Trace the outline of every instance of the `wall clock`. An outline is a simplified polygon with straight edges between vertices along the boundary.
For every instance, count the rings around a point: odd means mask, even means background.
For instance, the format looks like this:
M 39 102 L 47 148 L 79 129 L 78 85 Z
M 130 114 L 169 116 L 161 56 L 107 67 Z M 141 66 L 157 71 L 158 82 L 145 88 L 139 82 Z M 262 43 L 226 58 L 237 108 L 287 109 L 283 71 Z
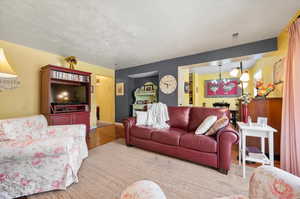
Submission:
M 170 94 L 174 92 L 176 90 L 177 86 L 177 81 L 175 77 L 171 75 L 165 75 L 165 76 L 161 78 L 159 86 L 161 91 L 166 94 Z

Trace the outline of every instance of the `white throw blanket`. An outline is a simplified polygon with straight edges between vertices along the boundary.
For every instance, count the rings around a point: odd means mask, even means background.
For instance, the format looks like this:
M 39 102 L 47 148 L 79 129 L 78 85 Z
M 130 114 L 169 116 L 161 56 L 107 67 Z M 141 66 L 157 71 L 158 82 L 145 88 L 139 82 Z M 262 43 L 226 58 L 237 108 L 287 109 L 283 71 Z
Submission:
M 153 127 L 154 128 L 169 128 L 169 125 L 165 122 L 169 120 L 169 116 L 168 111 L 166 104 L 161 103 L 159 102 L 160 103 L 148 104 L 147 119 L 147 125 L 149 125 Z

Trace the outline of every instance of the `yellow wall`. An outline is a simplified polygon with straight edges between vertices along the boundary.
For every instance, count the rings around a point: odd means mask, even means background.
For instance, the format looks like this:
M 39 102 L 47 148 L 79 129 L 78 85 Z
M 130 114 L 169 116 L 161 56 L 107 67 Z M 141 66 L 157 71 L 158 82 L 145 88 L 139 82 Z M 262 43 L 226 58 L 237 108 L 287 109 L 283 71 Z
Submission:
M 39 109 L 40 105 L 40 68 L 48 64 L 63 66 L 65 65 L 63 58 L 64 57 L 43 51 L 26 47 L 5 41 L 0 40 L 0 48 L 4 49 L 8 61 L 20 78 L 21 83 L 20 88 L 15 89 L 15 90 L 0 92 L 0 119 L 15 117 L 26 116 L 40 113 Z M 92 74 L 92 84 L 95 84 L 95 75 L 100 75 L 110 77 L 114 79 L 114 70 L 80 61 L 76 69 L 93 73 Z M 96 116 L 95 112 L 96 102 L 95 92 L 92 96 L 91 126 L 96 126 Z M 107 106 L 115 107 L 115 103 L 113 99 Z M 111 92 L 114 94 L 114 88 Z
M 206 107 L 213 107 L 213 103 L 218 102 L 225 102 L 230 103 L 230 109 L 234 110 L 237 109 L 237 106 L 236 106 L 238 98 L 206 98 L 205 95 L 205 80 L 210 80 L 219 79 L 219 73 L 205 74 L 199 74 L 193 73 L 193 74 L 195 81 L 193 81 L 193 87 L 198 87 L 198 94 L 197 92 L 193 95 L 195 95 L 195 100 L 193 105 L 198 106 L 203 106 L 203 103 L 207 104 L 206 105 Z M 223 72 L 222 75 L 223 78 L 232 78 L 228 72 Z M 247 92 L 247 89 L 244 91 Z
M 193 86 L 192 84 L 193 94 L 193 105 L 197 106 L 201 106 L 200 101 L 200 99 L 199 92 L 203 92 L 201 91 L 200 90 L 200 84 L 198 83 L 199 81 L 199 75 L 195 73 L 192 73 L 192 78 Z M 196 84 L 194 83 L 197 82 Z
M 254 66 L 249 70 L 250 77 L 249 88 L 250 93 L 253 96 L 255 86 L 255 82 L 253 78 L 253 76 L 257 71 L 262 70 L 262 80 L 265 84 L 272 83 L 273 83 L 273 67 L 276 62 L 285 57 L 286 57 L 288 49 L 288 42 L 289 38 L 288 33 L 288 28 L 291 23 L 296 19 L 296 17 L 300 15 L 300 9 L 289 22 L 288 24 L 281 32 L 278 36 L 277 39 L 278 50 L 276 51 L 265 54 L 262 58 L 258 60 Z M 267 97 L 282 97 L 283 84 L 280 84 L 276 85 L 275 90 Z
M 276 62 L 282 58 L 279 56 L 265 56 L 257 61 L 255 65 L 249 70 L 250 77 L 249 86 L 249 92 L 253 98 L 254 96 L 255 82 L 254 77 L 255 73 L 259 71 L 260 69 L 262 72 L 262 79 L 261 79 L 264 83 L 266 85 L 270 83 L 273 83 L 273 67 Z M 282 92 L 283 84 L 277 84 L 274 91 L 267 96 L 269 97 L 282 97 Z
M 257 60 L 256 64 L 249 70 L 250 77 L 249 86 L 249 91 L 253 98 L 254 96 L 255 82 L 254 78 L 254 74 L 260 70 L 262 71 L 262 80 L 266 85 L 270 83 L 273 83 L 273 74 L 274 64 L 285 57 L 287 55 L 288 41 L 288 33 L 286 29 L 279 34 L 279 35 L 277 39 L 278 50 L 276 51 L 265 54 L 261 59 Z M 282 94 L 283 84 L 277 84 L 274 91 L 267 96 L 269 97 L 282 97 Z
M 189 69 L 184 69 L 182 70 L 183 72 L 183 82 L 189 82 Z M 184 94 L 183 101 L 183 106 L 188 106 L 189 104 L 189 93 L 184 93 L 183 96 Z
M 115 82 L 113 78 L 109 77 L 101 76 L 97 75 L 96 77 L 99 81 L 99 85 L 95 86 L 96 99 L 96 103 L 100 108 L 100 119 L 101 121 L 110 122 L 114 122 L 115 120 L 115 106 L 110 106 L 111 102 L 115 102 Z

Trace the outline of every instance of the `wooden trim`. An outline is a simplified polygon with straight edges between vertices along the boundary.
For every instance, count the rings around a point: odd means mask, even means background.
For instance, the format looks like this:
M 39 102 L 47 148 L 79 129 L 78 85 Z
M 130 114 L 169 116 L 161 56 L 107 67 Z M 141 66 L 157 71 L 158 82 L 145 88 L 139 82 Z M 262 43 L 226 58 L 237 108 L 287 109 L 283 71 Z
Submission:
M 92 74 L 93 73 L 83 71 L 75 70 L 63 67 L 56 66 L 52 65 L 47 65 L 43 67 L 42 66 L 42 70 L 55 70 L 63 72 L 67 72 L 72 73 L 83 75 L 87 75 L 87 76 Z

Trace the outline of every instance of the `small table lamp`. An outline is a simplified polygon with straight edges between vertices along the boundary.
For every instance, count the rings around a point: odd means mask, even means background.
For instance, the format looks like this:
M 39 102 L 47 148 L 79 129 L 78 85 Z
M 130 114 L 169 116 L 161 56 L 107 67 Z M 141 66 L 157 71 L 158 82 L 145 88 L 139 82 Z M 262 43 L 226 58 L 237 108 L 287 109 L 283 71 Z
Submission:
M 4 90 L 9 90 L 14 89 L 18 87 L 20 83 L 17 77 L 17 75 L 7 61 L 4 52 L 2 48 L 0 48 L 0 92 Z
M 15 72 L 14 72 L 12 68 L 7 61 L 7 60 L 5 56 L 4 52 L 2 48 L 0 48 L 0 78 L 16 78 L 17 76 Z

